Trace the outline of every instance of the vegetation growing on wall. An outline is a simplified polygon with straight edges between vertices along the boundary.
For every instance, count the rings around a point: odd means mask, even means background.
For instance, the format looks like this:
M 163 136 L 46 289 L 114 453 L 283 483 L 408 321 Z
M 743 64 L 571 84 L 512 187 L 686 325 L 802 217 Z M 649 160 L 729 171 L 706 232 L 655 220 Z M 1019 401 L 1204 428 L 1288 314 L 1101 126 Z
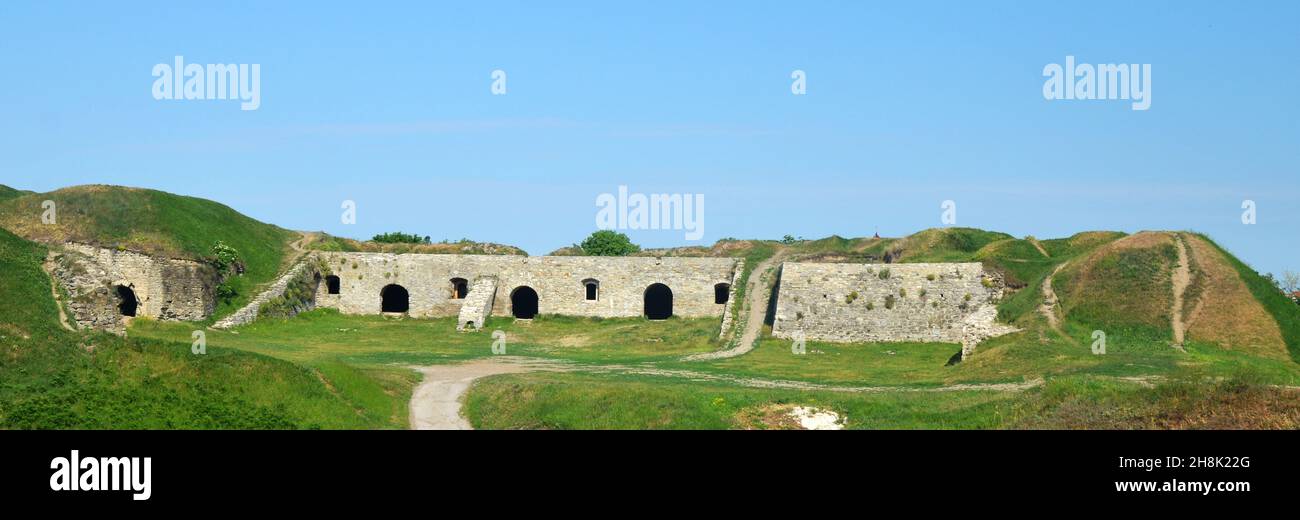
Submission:
M 306 260 L 307 264 L 288 282 L 283 293 L 261 305 L 258 310 L 259 317 L 269 317 L 284 318 L 291 317 L 313 308 L 317 289 L 321 279 L 332 274 L 330 267 L 323 259 Z

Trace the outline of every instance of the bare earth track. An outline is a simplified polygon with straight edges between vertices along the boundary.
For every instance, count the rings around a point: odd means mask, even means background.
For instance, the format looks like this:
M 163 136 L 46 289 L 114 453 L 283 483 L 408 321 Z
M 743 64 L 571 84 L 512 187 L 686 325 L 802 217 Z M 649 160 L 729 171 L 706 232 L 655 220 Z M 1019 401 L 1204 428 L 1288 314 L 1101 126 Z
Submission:
M 1191 281 L 1191 275 L 1189 265 L 1189 259 L 1186 246 L 1180 235 L 1174 233 L 1174 240 L 1176 244 L 1178 256 L 1178 264 L 1174 270 L 1172 277 L 1173 287 L 1173 299 L 1171 311 L 1171 326 L 1173 330 L 1174 348 L 1182 349 L 1184 344 L 1186 325 L 1183 318 L 1184 294 Z
M 692 355 L 682 358 L 683 361 L 706 361 L 734 357 L 745 354 L 752 350 L 762 330 L 766 313 L 770 303 L 771 291 L 767 290 L 767 282 L 776 276 L 776 269 L 786 257 L 783 251 L 779 251 L 775 254 L 757 265 L 750 274 L 746 287 L 744 307 L 747 308 L 743 331 L 738 342 L 731 349 Z

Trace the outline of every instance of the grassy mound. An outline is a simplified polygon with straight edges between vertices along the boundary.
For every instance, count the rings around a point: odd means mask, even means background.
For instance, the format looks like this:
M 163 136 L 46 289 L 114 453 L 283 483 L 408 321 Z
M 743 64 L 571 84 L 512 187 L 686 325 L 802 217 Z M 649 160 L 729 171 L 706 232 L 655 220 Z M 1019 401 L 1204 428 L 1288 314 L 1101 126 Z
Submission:
M 264 356 L 210 347 L 205 355 L 192 355 L 189 343 L 128 339 L 105 334 L 79 333 L 64 330 L 58 325 L 56 303 L 51 294 L 50 279 L 39 266 L 46 253 L 45 247 L 0 230 L 0 313 L 0 428 L 366 428 L 403 426 L 404 418 L 358 413 L 360 406 L 325 382 L 329 380 L 317 372 Z
M 950 262 L 969 261 L 976 252 L 994 242 L 1014 238 L 1008 234 L 971 228 L 952 227 L 954 228 L 934 228 L 921 231 L 895 243 L 891 247 L 895 258 L 900 258 L 904 262 Z
M 273 280 L 287 252 L 287 243 L 297 237 L 296 233 L 252 219 L 216 202 L 152 190 L 100 185 L 86 185 L 66 188 L 44 194 L 28 194 L 0 201 L 0 226 L 26 239 L 47 243 L 78 242 L 168 257 L 201 260 L 208 256 L 214 243 L 221 241 L 237 249 L 247 268 L 243 276 L 234 277 L 228 283 L 239 295 L 216 310 L 219 317 L 247 303 L 257 285 Z M 48 225 L 41 223 L 42 203 L 46 200 L 54 200 L 57 210 L 57 224 Z
M 1178 258 L 1173 237 L 1170 233 L 1144 232 L 1115 241 L 1072 263 L 1055 276 L 1053 284 L 1066 317 L 1089 328 L 1106 331 L 1108 336 L 1141 336 L 1153 341 L 1172 340 L 1170 311 L 1173 298 L 1172 272 Z
M 10 199 L 19 197 L 31 193 L 26 191 L 20 190 L 4 185 L 0 185 L 0 201 L 8 200 Z
M 1241 281 L 1254 298 L 1277 323 L 1291 359 L 1300 364 L 1300 308 L 1260 274 L 1204 235 L 1196 235 L 1206 244 L 1219 251 L 1224 259 L 1237 273 Z

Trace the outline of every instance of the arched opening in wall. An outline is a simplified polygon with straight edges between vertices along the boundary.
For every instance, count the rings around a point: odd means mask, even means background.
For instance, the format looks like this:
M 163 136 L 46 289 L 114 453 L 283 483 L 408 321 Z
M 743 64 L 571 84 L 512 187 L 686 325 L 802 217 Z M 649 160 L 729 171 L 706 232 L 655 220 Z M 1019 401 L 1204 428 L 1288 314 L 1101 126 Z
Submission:
M 336 295 L 340 293 L 340 277 L 333 275 L 325 277 L 325 281 L 327 290 L 327 294 Z
M 462 299 L 466 297 L 468 293 L 468 281 L 463 278 L 453 278 L 450 280 L 451 288 L 450 299 Z
M 526 286 L 520 286 L 511 292 L 511 310 L 514 317 L 518 319 L 533 319 L 538 312 L 538 295 L 536 291 L 530 287 Z
M 115 290 L 118 301 L 118 308 L 120 315 L 125 316 L 132 317 L 136 316 L 138 305 L 138 301 L 136 296 L 134 290 L 129 287 L 122 285 L 117 285 Z
M 726 283 L 717 283 L 714 287 L 715 304 L 726 304 L 729 299 L 730 284 Z
M 404 313 L 409 311 L 409 293 L 403 286 L 392 284 L 384 287 L 381 291 L 381 312 Z
M 585 301 L 597 301 L 599 298 L 599 281 L 594 279 L 586 279 L 582 281 L 584 287 Z
M 673 302 L 673 295 L 671 289 L 666 285 L 659 283 L 655 283 L 646 288 L 644 295 L 644 311 L 647 318 L 653 320 L 661 320 L 666 319 L 672 316 Z

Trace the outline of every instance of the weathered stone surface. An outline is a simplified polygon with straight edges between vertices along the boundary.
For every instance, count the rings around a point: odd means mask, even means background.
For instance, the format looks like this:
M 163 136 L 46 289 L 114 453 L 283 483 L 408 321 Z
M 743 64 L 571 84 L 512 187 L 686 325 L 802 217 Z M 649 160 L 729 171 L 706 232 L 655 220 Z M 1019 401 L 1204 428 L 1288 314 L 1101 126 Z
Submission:
M 823 264 L 787 262 L 782 267 L 773 336 L 792 339 L 799 332 L 808 340 L 847 342 L 928 341 L 962 343 L 964 353 L 984 338 L 1007 333 L 1015 329 L 994 322 L 997 303 L 1002 295 L 1005 284 L 998 274 L 985 271 L 981 263 L 855 264 Z
M 258 316 L 262 306 L 271 300 L 283 295 L 292 280 L 305 273 L 319 277 L 321 273 L 316 268 L 316 263 L 305 259 L 300 259 L 293 267 L 264 290 L 245 306 L 214 324 L 212 328 L 225 329 L 249 323 L 255 320 Z M 311 298 L 304 302 L 304 307 L 296 310 L 298 312 L 304 312 L 315 307 L 315 298 Z M 317 290 L 317 295 L 324 291 Z
M 133 252 L 112 250 L 83 244 L 67 243 L 51 252 L 50 273 L 68 293 L 67 305 L 79 328 L 93 328 L 122 333 L 124 329 L 116 287 L 120 285 L 132 290 L 138 302 L 135 315 L 164 320 L 195 321 L 205 319 L 212 314 L 215 307 L 216 272 L 208 264 L 186 260 L 153 257 Z
M 469 255 L 360 253 L 319 253 L 340 279 L 340 294 L 318 298 L 318 305 L 338 308 L 341 312 L 353 314 L 379 314 L 381 310 L 381 290 L 391 284 L 400 285 L 409 292 L 409 315 L 417 317 L 449 316 L 458 314 L 466 299 L 452 299 L 451 279 L 479 280 L 485 277 L 496 277 L 491 314 L 511 315 L 511 295 L 516 288 L 527 286 L 538 292 L 538 313 L 601 317 L 630 317 L 643 315 L 645 289 L 653 283 L 663 283 L 673 291 L 673 315 L 692 317 L 722 316 L 725 304 L 714 304 L 714 284 L 732 282 L 738 261 L 729 258 L 577 257 L 537 257 Z M 599 281 L 599 291 L 597 300 L 586 300 L 584 280 Z
M 476 331 L 482 328 L 486 319 L 490 312 L 494 303 L 497 284 L 495 276 L 485 276 L 474 282 L 465 298 L 459 312 L 457 326 L 458 331 L 472 330 Z
M 744 266 L 744 259 L 739 259 L 736 264 L 728 292 L 727 304 L 724 309 L 722 321 L 719 333 L 719 339 L 725 337 L 735 320 L 732 308 L 734 307 L 737 312 L 743 311 L 743 306 L 735 300 L 737 289 L 740 282 L 739 278 L 743 274 Z

